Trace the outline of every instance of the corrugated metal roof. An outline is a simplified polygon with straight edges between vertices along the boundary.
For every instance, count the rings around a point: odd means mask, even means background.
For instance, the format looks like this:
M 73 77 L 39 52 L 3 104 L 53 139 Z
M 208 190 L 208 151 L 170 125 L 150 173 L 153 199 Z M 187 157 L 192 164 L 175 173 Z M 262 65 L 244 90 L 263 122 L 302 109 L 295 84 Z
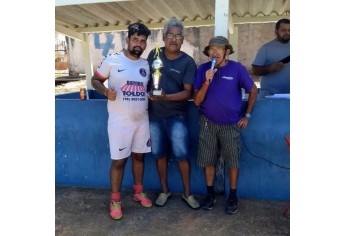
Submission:
M 201 26 L 214 25 L 215 13 L 215 0 L 145 0 L 109 1 L 86 4 L 63 5 L 63 3 L 59 4 L 60 0 L 56 0 L 55 15 L 56 31 L 69 30 L 76 33 L 106 32 L 119 31 L 126 31 L 129 24 L 140 21 L 152 29 L 162 28 L 165 21 L 171 17 L 175 17 L 183 20 L 185 27 L 197 27 Z M 229 0 L 229 15 L 234 24 L 261 22 L 275 22 L 283 16 L 290 16 L 290 0 Z

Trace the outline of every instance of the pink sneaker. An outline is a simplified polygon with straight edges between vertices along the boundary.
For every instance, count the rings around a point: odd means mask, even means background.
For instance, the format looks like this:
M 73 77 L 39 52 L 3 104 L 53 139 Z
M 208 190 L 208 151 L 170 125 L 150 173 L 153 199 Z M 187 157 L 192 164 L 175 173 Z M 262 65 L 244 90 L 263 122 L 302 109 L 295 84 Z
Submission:
M 112 201 L 110 204 L 110 217 L 115 220 L 120 220 L 122 218 L 122 214 L 121 201 L 119 202 Z
M 144 192 L 140 192 L 142 193 L 135 193 L 133 196 L 133 200 L 139 202 L 140 202 L 140 204 L 144 207 L 151 207 L 152 205 L 152 201 L 148 198 Z

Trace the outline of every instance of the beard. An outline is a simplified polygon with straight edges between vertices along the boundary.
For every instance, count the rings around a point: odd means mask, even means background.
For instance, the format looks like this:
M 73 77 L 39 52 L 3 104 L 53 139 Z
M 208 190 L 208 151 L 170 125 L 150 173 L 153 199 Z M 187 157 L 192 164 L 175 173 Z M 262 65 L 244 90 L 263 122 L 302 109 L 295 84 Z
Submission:
M 281 37 L 279 35 L 278 40 L 283 43 L 288 43 L 290 39 L 290 35 L 286 35 L 288 34 L 284 35 Z
M 143 51 L 139 46 L 135 46 L 137 47 L 133 47 L 133 49 L 128 49 L 128 51 L 130 54 L 131 55 L 136 58 L 138 58 L 142 55 Z

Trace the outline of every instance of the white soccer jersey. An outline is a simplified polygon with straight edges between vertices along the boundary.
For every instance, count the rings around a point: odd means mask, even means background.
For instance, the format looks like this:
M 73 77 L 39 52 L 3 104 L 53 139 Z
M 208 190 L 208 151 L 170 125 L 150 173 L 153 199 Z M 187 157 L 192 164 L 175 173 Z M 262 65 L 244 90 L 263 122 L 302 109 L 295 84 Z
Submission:
M 126 57 L 123 52 L 121 52 L 107 56 L 98 67 L 96 72 L 101 78 L 108 79 L 108 88 L 114 87 L 116 91 L 116 97 L 115 101 L 108 100 L 108 104 L 107 104 L 109 116 L 108 122 L 122 125 L 126 125 L 141 122 L 148 122 L 148 99 L 146 91 L 149 78 L 149 66 L 147 61 L 141 58 L 137 60 L 132 60 Z

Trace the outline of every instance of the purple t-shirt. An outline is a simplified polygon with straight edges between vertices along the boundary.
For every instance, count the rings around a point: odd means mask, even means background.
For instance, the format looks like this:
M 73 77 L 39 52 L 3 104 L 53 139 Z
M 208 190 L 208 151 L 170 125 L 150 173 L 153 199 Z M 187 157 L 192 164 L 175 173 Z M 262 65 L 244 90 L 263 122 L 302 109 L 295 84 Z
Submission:
M 243 88 L 248 92 L 252 89 L 254 82 L 244 66 L 241 63 L 229 60 L 225 66 L 218 68 L 218 70 L 215 74 L 213 79 L 208 88 L 204 101 L 200 104 L 200 109 L 208 119 L 217 124 L 223 124 L 225 125 L 237 123 L 241 118 L 242 97 L 241 88 Z M 211 62 L 206 62 L 198 67 L 197 73 L 194 85 L 194 89 L 199 90 L 205 81 L 205 72 L 211 68 Z

